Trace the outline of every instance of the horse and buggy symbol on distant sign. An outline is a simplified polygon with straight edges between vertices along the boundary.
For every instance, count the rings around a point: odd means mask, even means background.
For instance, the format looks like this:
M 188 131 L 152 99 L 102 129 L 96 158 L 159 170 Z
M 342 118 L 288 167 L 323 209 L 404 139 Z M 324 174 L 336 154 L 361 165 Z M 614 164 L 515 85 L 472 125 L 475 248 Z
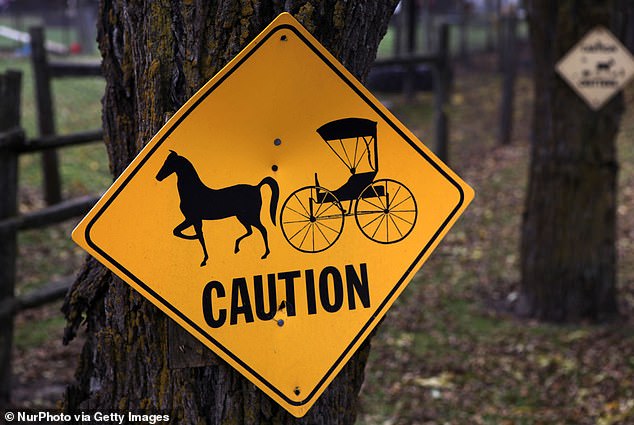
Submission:
M 413 229 L 418 215 L 417 204 L 412 192 L 403 184 L 393 179 L 375 179 L 379 169 L 378 160 L 377 122 L 362 118 L 345 118 L 329 122 L 318 128 L 317 132 L 336 156 L 350 170 L 350 176 L 344 184 L 333 191 L 320 186 L 316 172 L 314 185 L 302 187 L 292 192 L 281 206 L 280 223 L 283 236 L 293 248 L 306 253 L 319 253 L 331 247 L 341 236 L 346 217 L 354 216 L 356 223 L 363 235 L 375 242 L 386 244 L 396 243 L 408 236 Z M 253 233 L 250 227 L 256 227 L 261 234 L 265 247 L 263 259 L 269 255 L 267 231 L 259 218 L 262 206 L 261 187 L 266 184 L 271 187 L 270 213 L 272 224 L 276 224 L 276 214 L 279 192 L 278 183 L 271 177 L 266 177 L 257 185 L 242 184 L 220 189 L 212 189 L 204 185 L 190 161 L 172 151 L 168 156 L 156 177 L 160 182 L 174 172 L 178 177 L 177 185 L 180 201 L 180 208 L 185 220 L 173 229 L 174 236 L 185 239 L 198 240 L 201 245 L 204 256 L 201 266 L 206 264 L 208 256 L 202 228 L 202 221 L 236 217 L 247 232 L 236 240 L 234 252 L 238 254 L 240 241 Z M 195 230 L 192 236 L 182 232 L 191 227 Z

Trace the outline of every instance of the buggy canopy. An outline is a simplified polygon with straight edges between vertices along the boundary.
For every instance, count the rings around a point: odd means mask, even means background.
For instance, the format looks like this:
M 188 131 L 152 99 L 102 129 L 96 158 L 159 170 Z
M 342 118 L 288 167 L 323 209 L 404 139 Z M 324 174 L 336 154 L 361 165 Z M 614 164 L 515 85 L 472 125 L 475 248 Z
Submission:
M 371 120 L 362 118 L 342 118 L 344 119 L 335 120 L 325 124 L 317 129 L 318 134 L 326 141 L 361 137 L 371 137 L 376 138 L 376 133 L 377 123 Z
M 377 127 L 377 122 L 368 119 L 352 117 L 335 120 L 327 123 L 316 130 L 336 156 L 340 159 L 353 175 L 359 172 L 372 171 L 375 175 L 379 168 L 376 163 L 377 151 L 377 143 L 376 139 Z M 367 165 L 362 165 L 362 159 L 367 156 Z

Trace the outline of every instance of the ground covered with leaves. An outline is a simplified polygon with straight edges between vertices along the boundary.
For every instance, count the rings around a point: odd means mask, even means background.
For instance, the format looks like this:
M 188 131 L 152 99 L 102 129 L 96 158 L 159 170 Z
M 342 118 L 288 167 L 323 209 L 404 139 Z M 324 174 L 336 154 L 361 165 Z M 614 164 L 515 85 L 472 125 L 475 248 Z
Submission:
M 625 93 L 628 106 L 619 138 L 620 181 L 619 186 L 619 293 L 623 319 L 615 323 L 600 325 L 586 324 L 558 326 L 519 320 L 502 308 L 515 300 L 518 280 L 519 231 L 527 176 L 532 89 L 528 72 L 522 72 L 517 84 L 515 131 L 511 146 L 497 146 L 497 135 L 501 79 L 491 62 L 477 62 L 457 70 L 450 111 L 451 165 L 476 191 L 476 199 L 392 308 L 375 335 L 362 394 L 358 424 L 634 424 L 634 230 L 634 88 Z M 57 304 L 18 315 L 14 356 L 15 383 L 14 402 L 23 407 L 51 407 L 56 405 L 75 370 L 81 339 L 66 347 L 60 345 L 64 323 Z M 23 293 L 46 280 L 76 271 L 85 256 L 68 241 L 73 222 L 41 231 L 27 232 L 20 235 L 19 292 Z M 397 116 L 427 143 L 433 140 L 430 94 L 420 94 L 414 103 L 407 103 L 399 96 L 385 97 Z M 71 165 L 79 162 L 99 170 L 101 180 L 107 181 L 107 167 L 97 159 L 104 151 L 81 150 L 67 153 Z M 38 192 L 29 185 L 21 189 L 22 211 L 42 207 Z M 74 195 L 87 189 L 78 182 L 69 186 Z M 73 162 L 71 155 L 84 158 Z

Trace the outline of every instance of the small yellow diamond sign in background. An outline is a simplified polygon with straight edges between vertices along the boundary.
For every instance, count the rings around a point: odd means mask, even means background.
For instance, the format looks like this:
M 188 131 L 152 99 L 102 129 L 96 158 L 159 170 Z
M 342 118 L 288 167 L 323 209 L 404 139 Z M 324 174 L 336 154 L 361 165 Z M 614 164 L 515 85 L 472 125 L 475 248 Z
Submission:
M 614 95 L 623 88 L 634 74 L 634 60 L 629 52 L 610 31 L 603 27 L 598 27 L 592 30 L 563 57 L 556 65 L 556 70 L 592 109 L 598 110 Z
M 294 415 L 303 416 L 362 343 L 473 198 L 473 190 L 435 156 L 385 108 L 289 14 L 282 14 L 184 105 L 153 138 L 72 233 L 79 244 Z

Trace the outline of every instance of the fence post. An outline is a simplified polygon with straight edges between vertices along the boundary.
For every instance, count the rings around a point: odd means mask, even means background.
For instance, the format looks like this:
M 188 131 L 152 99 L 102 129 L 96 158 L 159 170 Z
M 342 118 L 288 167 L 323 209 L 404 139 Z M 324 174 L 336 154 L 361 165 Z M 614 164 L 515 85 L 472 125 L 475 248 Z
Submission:
M 504 19 L 505 33 L 506 36 L 504 40 L 503 73 L 502 96 L 500 108 L 500 124 L 499 143 L 502 145 L 507 145 L 511 143 L 513 125 L 515 84 L 517 71 L 517 48 L 516 44 L 517 20 L 515 13 L 511 13 Z
M 17 215 L 18 208 L 17 189 L 18 167 L 18 155 L 8 141 L 0 139 L 0 220 Z M 0 133 L 15 129 L 20 126 L 20 110 L 21 72 L 8 70 L 5 74 L 0 74 Z M 4 230 L 0 230 L 0 301 L 13 297 L 16 275 L 17 229 L 9 227 Z M 10 400 L 11 378 L 11 358 L 13 334 L 13 316 L 0 317 L 0 406 L 7 405 Z
M 442 161 L 448 164 L 449 160 L 449 156 L 448 152 L 449 146 L 448 140 L 449 136 L 448 131 L 448 115 L 447 111 L 449 104 L 449 98 L 451 82 L 451 72 L 449 48 L 449 27 L 447 23 L 443 23 L 439 29 L 438 58 L 434 67 L 434 118 L 434 124 L 436 137 L 435 146 L 435 153 Z
M 470 4 L 465 1 L 461 1 L 461 7 L 459 21 L 459 56 L 461 61 L 466 64 L 470 64 L 470 58 L 468 33 L 469 29 L 470 22 Z
M 393 40 L 393 50 L 392 54 L 394 57 L 398 57 L 402 55 L 402 51 L 403 31 L 405 14 L 402 8 L 398 13 L 393 15 L 392 23 L 394 31 Z
M 625 19 L 626 23 L 625 45 L 630 51 L 634 51 L 634 4 L 630 2 L 625 13 L 626 15 Z
M 40 136 L 49 136 L 56 134 L 55 123 L 55 118 L 52 97 L 51 86 L 51 82 L 45 45 L 44 31 L 42 27 L 31 27 L 29 31 L 31 39 L 31 53 L 35 83 L 38 125 Z M 42 162 L 44 197 L 47 204 L 50 205 L 61 202 L 61 182 L 57 152 L 53 149 L 42 151 Z
M 417 47 L 416 43 L 417 37 L 418 11 L 418 6 L 416 0 L 409 0 L 404 2 L 404 11 L 406 14 L 406 55 L 411 57 L 415 55 Z M 405 65 L 405 77 L 403 85 L 404 93 L 407 100 L 412 100 L 415 96 L 416 64 L 412 62 Z
M 485 28 L 486 34 L 485 49 L 488 53 L 494 51 L 495 47 L 494 34 L 494 30 L 496 23 L 497 15 L 495 12 L 495 8 L 493 0 L 486 0 L 485 5 L 485 22 L 486 26 Z
M 425 48 L 424 48 L 426 52 L 432 52 L 434 49 L 436 40 L 435 37 L 436 35 L 434 31 L 434 15 L 432 12 L 430 2 L 426 2 L 422 9 L 423 13 L 422 20 L 424 28 Z
M 503 22 L 504 16 L 502 8 L 502 0 L 496 0 L 496 18 L 497 44 L 497 70 L 501 72 L 503 69 L 503 58 L 505 46 L 504 45 L 506 37 L 505 34 L 505 27 Z

